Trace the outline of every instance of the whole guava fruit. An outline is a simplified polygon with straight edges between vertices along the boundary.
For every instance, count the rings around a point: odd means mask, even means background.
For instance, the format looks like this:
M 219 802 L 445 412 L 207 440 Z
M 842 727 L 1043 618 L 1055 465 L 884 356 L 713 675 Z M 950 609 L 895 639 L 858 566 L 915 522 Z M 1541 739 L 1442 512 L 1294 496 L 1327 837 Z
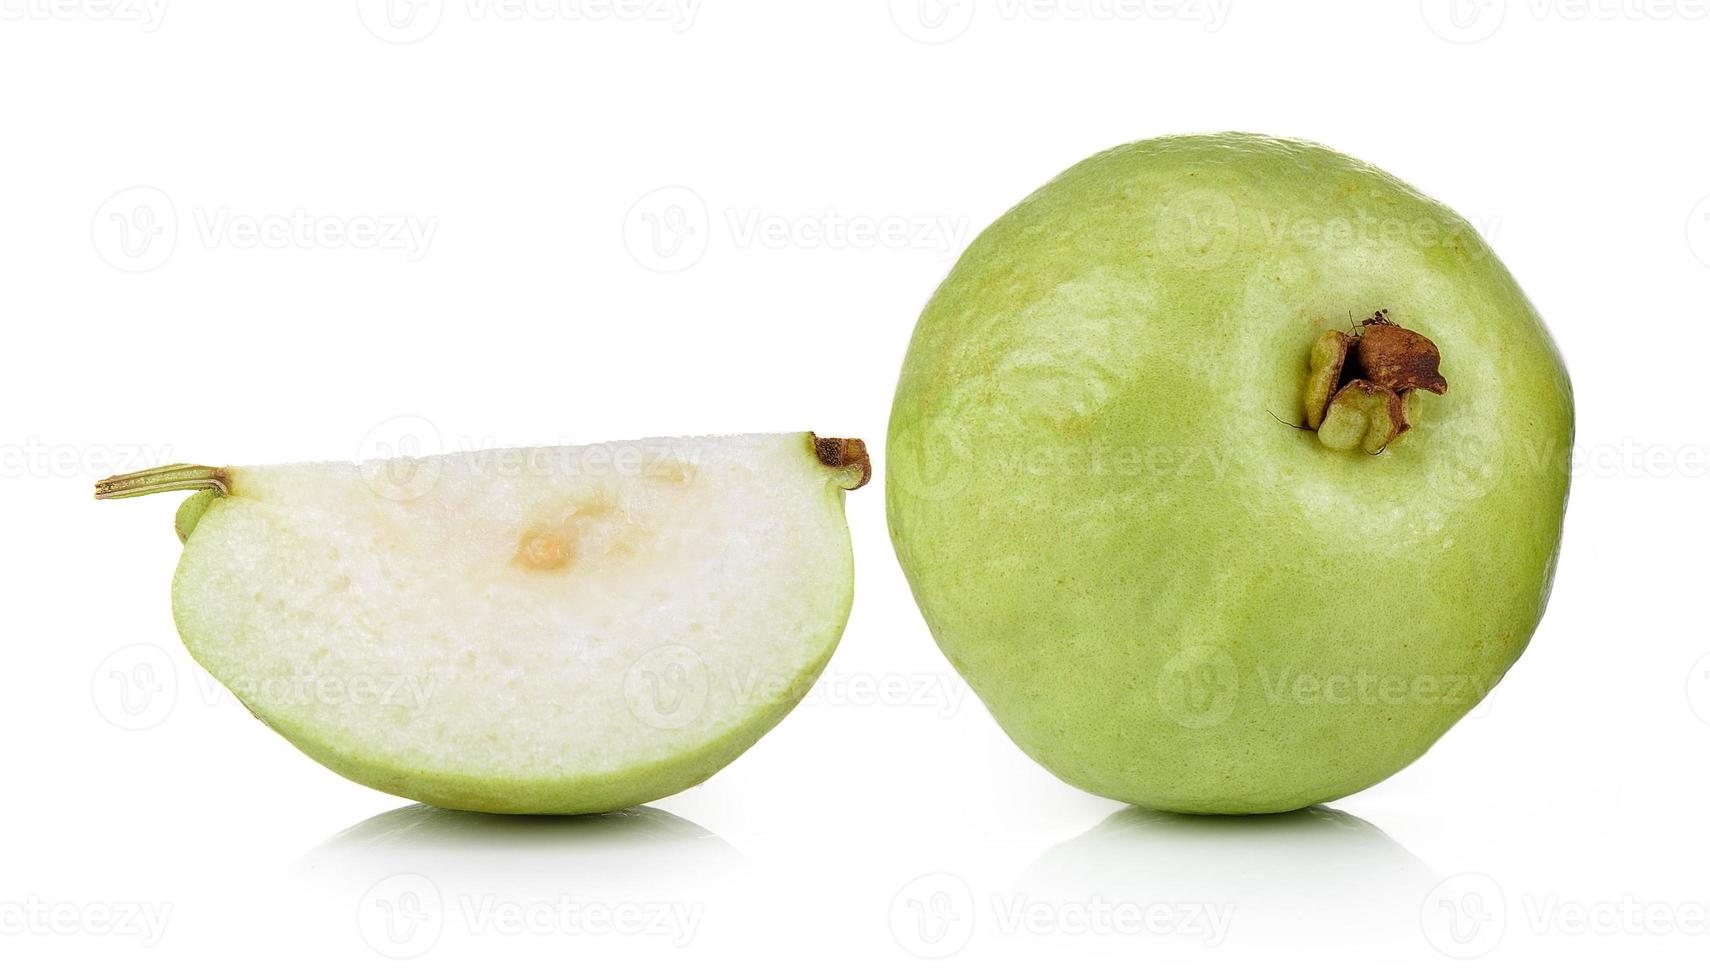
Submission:
M 887 510 L 894 547 L 934 638 L 1018 746 L 1070 784 L 1122 801 L 1181 812 L 1254 813 L 1292 810 L 1364 789 L 1408 765 L 1487 693 L 1525 649 L 1546 605 L 1562 531 L 1573 429 L 1572 391 L 1562 361 L 1536 311 L 1475 229 L 1451 210 L 1380 170 L 1319 145 L 1251 134 L 1166 137 L 1113 148 L 1075 165 L 1005 214 L 974 241 L 923 311 L 906 356 L 890 420 Z

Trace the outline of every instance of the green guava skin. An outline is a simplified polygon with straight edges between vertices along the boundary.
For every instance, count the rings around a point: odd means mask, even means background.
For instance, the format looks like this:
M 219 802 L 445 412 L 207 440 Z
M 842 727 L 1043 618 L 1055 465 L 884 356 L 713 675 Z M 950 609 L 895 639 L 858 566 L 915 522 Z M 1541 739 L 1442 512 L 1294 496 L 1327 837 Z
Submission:
M 1242 133 L 1159 138 L 1107 150 L 1069 169 L 1004 215 L 974 241 L 924 309 L 908 350 L 889 423 L 887 509 L 893 545 L 933 637 L 1016 744 L 1071 785 L 1131 804 L 1189 813 L 1278 813 L 1341 797 L 1383 780 L 1417 758 L 1499 681 L 1525 648 L 1546 606 L 1564 519 L 1573 428 L 1571 384 L 1539 315 L 1475 230 L 1451 210 L 1378 169 L 1318 145 Z M 1379 311 L 1438 344 L 1447 394 L 1410 394 L 1411 429 L 1377 455 L 1328 449 L 1300 425 L 1309 351 L 1315 338 Z

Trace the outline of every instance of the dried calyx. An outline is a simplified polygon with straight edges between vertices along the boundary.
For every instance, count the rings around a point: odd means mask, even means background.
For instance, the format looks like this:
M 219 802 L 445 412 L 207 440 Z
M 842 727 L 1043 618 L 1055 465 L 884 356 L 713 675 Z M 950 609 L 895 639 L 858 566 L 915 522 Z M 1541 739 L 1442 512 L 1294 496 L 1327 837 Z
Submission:
M 872 476 L 872 464 L 863 440 L 856 438 L 822 438 L 811 434 L 816 456 L 820 463 L 834 469 L 849 469 L 855 482 L 845 489 L 854 490 L 866 485 Z
M 1306 428 L 1318 431 L 1321 443 L 1334 450 L 1358 449 L 1376 455 L 1410 427 L 1407 415 L 1407 395 L 1415 390 L 1444 394 L 1448 384 L 1439 372 L 1440 352 L 1430 339 L 1390 322 L 1384 309 L 1363 321 L 1354 332 L 1326 331 L 1313 346 L 1305 396 Z

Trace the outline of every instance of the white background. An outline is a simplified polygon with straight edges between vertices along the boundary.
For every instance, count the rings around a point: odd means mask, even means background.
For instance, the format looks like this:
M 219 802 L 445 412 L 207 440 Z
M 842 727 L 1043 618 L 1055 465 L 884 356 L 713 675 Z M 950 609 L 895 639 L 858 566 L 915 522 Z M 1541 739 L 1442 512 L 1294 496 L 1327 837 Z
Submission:
M 1702 551 L 1710 531 L 1705 312 L 1710 266 L 1710 140 L 1702 112 L 1710 18 L 1703 2 L 1110 2 L 599 2 L 516 7 L 492 0 L 379 3 L 246 4 L 193 0 L 0 0 L 0 321 L 7 666 L 0 707 L 10 786 L 0 813 L 0 968 L 12 975 L 280 975 L 314 971 L 573 974 L 666 967 L 730 974 L 1037 974 L 1089 965 L 1133 975 L 1171 963 L 1213 974 L 1509 974 L 1524 965 L 1577 973 L 1675 974 L 1710 957 L 1710 851 L 1703 847 L 1710 692 Z M 1549 321 L 1574 375 L 1580 417 L 1575 479 L 1554 601 L 1529 651 L 1490 700 L 1409 770 L 1328 810 L 1264 820 L 1186 820 L 1131 811 L 1064 786 L 1013 748 L 935 650 L 890 552 L 879 481 L 847 500 L 858 565 L 855 613 L 828 673 L 801 709 L 711 782 L 635 815 L 582 821 L 504 820 L 414 809 L 326 772 L 255 721 L 186 656 L 169 619 L 173 498 L 94 505 L 92 479 L 164 461 L 252 463 L 691 433 L 810 429 L 882 443 L 892 388 L 916 312 L 972 234 L 1060 169 L 1115 142 L 1222 128 L 1313 138 L 1379 164 L 1459 209 L 1485 232 Z

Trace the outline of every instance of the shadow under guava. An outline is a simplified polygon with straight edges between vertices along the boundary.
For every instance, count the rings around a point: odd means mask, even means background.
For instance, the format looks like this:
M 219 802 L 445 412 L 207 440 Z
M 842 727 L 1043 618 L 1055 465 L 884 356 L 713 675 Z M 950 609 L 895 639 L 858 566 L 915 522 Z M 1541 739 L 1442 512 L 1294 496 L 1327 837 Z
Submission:
M 1319 806 L 1288 813 L 1256 816 L 1191 816 L 1130 807 L 1117 811 L 1092 828 L 1045 851 L 1020 877 L 1015 889 L 1030 900 L 1059 903 L 1098 901 L 1144 906 L 1209 906 L 1223 911 L 1231 920 L 1225 945 L 1250 948 L 1295 948 L 1384 947 L 1410 959 L 1421 946 L 1420 903 L 1441 877 L 1375 825 L 1342 811 Z
M 560 885 L 585 890 L 673 889 L 741 873 L 747 864 L 738 850 L 706 828 L 658 808 L 643 806 L 607 814 L 579 816 L 522 816 L 475 813 L 414 804 L 375 815 L 331 836 L 301 857 L 293 869 L 304 876 L 351 876 L 358 880 L 405 872 L 427 875 L 452 887 L 527 886 Z

